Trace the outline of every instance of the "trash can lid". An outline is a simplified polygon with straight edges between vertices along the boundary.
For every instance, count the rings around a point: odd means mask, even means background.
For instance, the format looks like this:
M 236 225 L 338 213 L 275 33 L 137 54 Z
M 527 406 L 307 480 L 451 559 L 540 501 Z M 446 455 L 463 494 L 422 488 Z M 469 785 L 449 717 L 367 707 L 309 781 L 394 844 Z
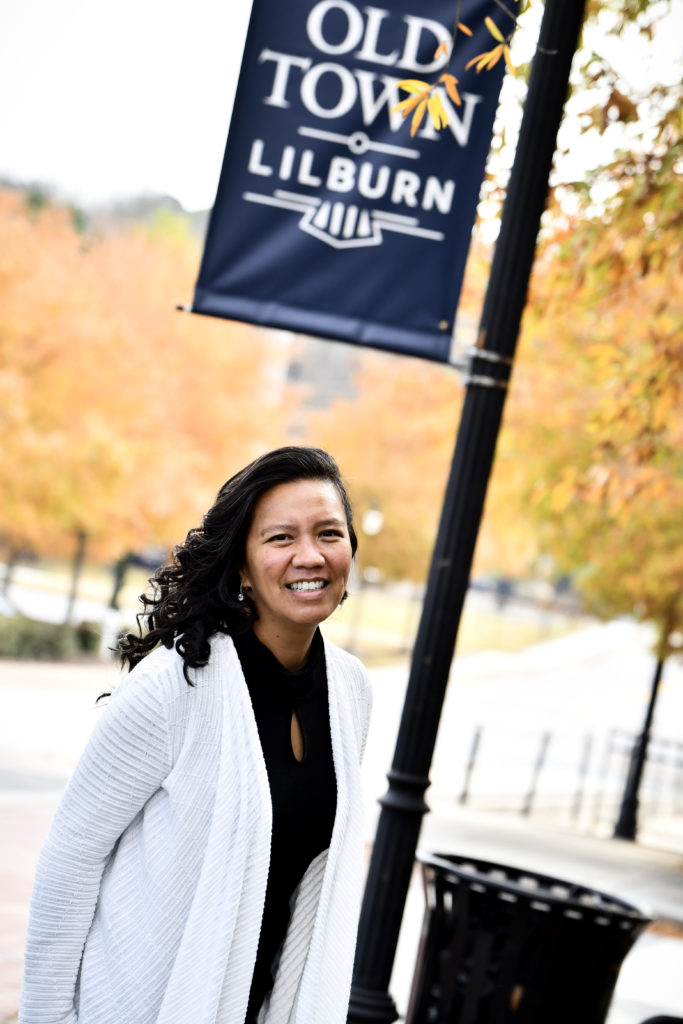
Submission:
M 434 854 L 419 852 L 417 858 L 422 865 L 426 885 L 430 885 L 431 875 L 456 886 L 463 883 L 475 891 L 489 890 L 497 893 L 504 899 L 529 901 L 536 909 L 562 908 L 565 916 L 581 918 L 592 917 L 596 924 L 616 924 L 626 928 L 649 923 L 651 918 L 644 910 L 605 892 L 523 868 L 500 864 L 462 855 L 440 853 Z

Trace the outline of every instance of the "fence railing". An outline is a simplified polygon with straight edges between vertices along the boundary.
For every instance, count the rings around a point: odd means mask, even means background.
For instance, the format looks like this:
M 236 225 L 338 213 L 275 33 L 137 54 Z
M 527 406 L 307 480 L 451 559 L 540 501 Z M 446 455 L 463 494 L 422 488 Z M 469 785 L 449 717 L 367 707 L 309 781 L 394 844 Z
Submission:
M 618 729 L 610 729 L 603 733 L 568 734 L 545 729 L 535 734 L 527 734 L 517 742 L 508 735 L 505 744 L 501 743 L 501 727 L 477 726 L 472 732 L 466 751 L 460 787 L 454 779 L 456 800 L 462 805 L 510 812 L 525 816 L 559 819 L 596 834 L 610 833 L 618 816 L 631 758 L 637 735 Z M 654 735 L 649 742 L 646 763 L 639 792 L 639 826 L 679 820 L 681 841 L 683 845 L 683 742 Z

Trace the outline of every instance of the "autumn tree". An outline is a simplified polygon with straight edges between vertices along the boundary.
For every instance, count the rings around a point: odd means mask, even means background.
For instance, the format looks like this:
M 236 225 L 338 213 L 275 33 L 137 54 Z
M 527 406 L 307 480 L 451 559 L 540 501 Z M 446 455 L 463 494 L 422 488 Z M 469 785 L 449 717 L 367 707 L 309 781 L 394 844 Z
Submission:
M 77 231 L 70 211 L 48 204 L 32 211 L 21 192 L 0 192 L 0 420 L 4 444 L 0 450 L 0 485 L 3 495 L 0 530 L 7 548 L 29 548 L 40 554 L 69 555 L 75 535 L 88 536 L 90 556 L 110 559 L 129 549 L 171 544 L 199 519 L 223 480 L 257 452 L 282 440 L 286 430 L 285 376 L 286 348 L 274 336 L 242 325 L 220 323 L 176 313 L 175 302 L 184 300 L 198 264 L 198 246 L 178 224 Z
M 379 567 L 386 578 L 424 580 L 436 529 L 454 438 L 462 390 L 455 370 L 414 359 L 365 351 L 356 381 L 357 394 L 353 398 L 337 400 L 329 409 L 308 415 L 307 439 L 333 451 L 349 484 L 358 524 L 369 509 L 379 509 L 384 517 L 381 533 L 367 539 L 361 533 L 358 559 L 361 569 L 369 564 Z
M 669 65 L 657 57 L 668 38 L 677 38 L 675 4 L 613 1 L 588 4 L 582 44 L 574 65 L 572 94 L 568 104 L 536 278 L 539 283 L 532 295 L 506 419 L 508 427 L 501 440 L 478 555 L 479 562 L 496 562 L 503 572 L 513 569 L 522 551 L 530 566 L 539 553 L 537 517 L 515 498 L 534 489 L 547 495 L 542 514 L 554 516 L 568 495 L 579 496 L 584 504 L 609 490 L 612 511 L 637 497 L 666 492 L 675 505 L 675 467 L 660 445 L 662 420 L 667 423 L 666 453 L 676 452 L 677 437 L 670 421 L 679 396 L 680 367 L 677 240 L 680 234 L 681 115 L 681 53 Z M 513 39 L 514 17 L 503 31 L 486 19 L 492 47 L 470 63 L 482 74 L 503 59 L 516 77 L 517 95 L 523 100 L 527 56 L 533 54 L 534 22 L 540 4 L 518 3 L 519 23 Z M 483 193 L 482 215 L 497 215 L 511 155 L 499 125 Z M 442 76 L 429 83 L 408 82 L 409 99 L 400 104 L 405 115 L 439 116 L 432 100 L 447 85 Z M 457 24 L 449 66 L 457 66 L 458 35 L 466 26 Z M 539 482 L 551 462 L 552 498 Z
M 624 65 L 599 55 L 599 43 L 610 44 L 631 30 L 647 40 L 656 38 L 660 19 L 666 20 L 671 4 L 617 3 L 589 5 L 583 50 L 576 60 L 569 124 L 555 176 L 553 198 L 544 220 L 544 234 L 476 558 L 477 567 L 511 575 L 533 572 L 541 555 L 554 552 L 558 573 L 579 567 L 587 599 L 597 610 L 597 579 L 608 578 L 591 570 L 591 538 L 597 551 L 610 549 L 605 533 L 614 517 L 624 519 L 626 498 L 630 500 L 630 522 L 655 523 L 659 507 L 663 538 L 670 510 L 676 515 L 675 464 L 667 454 L 677 450 L 671 411 L 679 400 L 678 310 L 676 306 L 679 266 L 672 256 L 680 223 L 680 197 L 674 184 L 680 160 L 680 88 L 644 80 L 638 62 L 633 82 L 624 77 Z M 413 501 L 408 498 L 409 483 L 395 506 L 396 531 L 372 540 L 372 548 L 387 572 L 422 576 L 431 542 L 459 407 L 459 391 L 438 388 L 408 368 L 404 380 L 392 371 L 365 369 L 356 402 L 339 406 L 316 428 L 356 465 L 362 465 L 361 507 L 378 503 L 377 494 L 398 494 L 400 475 L 413 482 Z M 500 145 L 491 164 L 484 196 L 490 200 L 504 181 Z M 605 164 L 596 166 L 597 138 L 630 144 Z M 479 293 L 466 296 L 458 314 L 477 315 L 486 281 L 478 275 Z M 585 154 L 581 179 L 571 179 L 577 163 L 567 161 L 580 130 Z M 644 607 L 644 585 L 639 598 L 632 591 L 610 605 L 611 611 Z M 411 84 L 403 111 L 412 118 L 427 96 Z M 439 487 L 430 485 L 431 474 L 420 472 L 437 451 Z M 419 535 L 421 556 L 395 555 L 403 544 L 410 546 Z M 667 425 L 667 441 L 653 447 L 652 436 L 663 419 Z M 505 43 L 492 35 L 492 52 L 506 60 Z M 570 528 L 570 507 L 588 527 Z M 609 508 L 598 498 L 607 479 L 610 485 Z M 427 528 L 422 534 L 404 519 L 412 515 Z M 666 513 L 660 503 L 665 490 L 671 503 Z M 422 410 L 434 429 L 423 429 Z M 620 590 L 611 576 L 610 594 Z M 395 400 L 403 385 L 405 401 Z M 424 497 L 426 514 L 417 511 Z M 651 546 L 653 576 L 656 555 Z M 401 440 L 407 433 L 415 445 Z M 618 544 L 618 530 L 609 536 Z
M 599 205 L 588 182 L 571 213 L 558 201 L 540 251 L 501 448 L 503 461 L 520 448 L 530 455 L 518 467 L 518 492 L 525 515 L 536 523 L 542 547 L 554 555 L 559 570 L 575 571 L 589 607 L 605 616 L 630 612 L 657 625 L 657 655 L 663 659 L 670 653 L 671 638 L 683 625 L 683 553 L 679 526 L 683 518 L 683 480 L 680 473 L 683 427 L 679 413 L 683 396 L 683 308 L 680 237 L 683 204 L 681 106 L 666 101 L 655 131 L 596 172 L 595 179 L 619 185 Z

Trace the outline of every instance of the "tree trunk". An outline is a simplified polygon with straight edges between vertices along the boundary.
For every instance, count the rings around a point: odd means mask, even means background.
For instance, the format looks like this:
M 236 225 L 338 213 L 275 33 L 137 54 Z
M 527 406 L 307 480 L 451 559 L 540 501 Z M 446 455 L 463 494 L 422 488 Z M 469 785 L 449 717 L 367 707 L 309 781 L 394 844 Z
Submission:
M 0 586 L 0 593 L 7 595 L 12 582 L 15 568 L 19 561 L 19 552 L 15 547 L 9 547 L 2 582 Z
M 76 549 L 72 566 L 72 572 L 65 619 L 65 625 L 71 625 L 72 623 L 74 609 L 77 596 L 80 577 L 84 563 L 87 537 L 85 531 L 79 530 L 76 534 Z

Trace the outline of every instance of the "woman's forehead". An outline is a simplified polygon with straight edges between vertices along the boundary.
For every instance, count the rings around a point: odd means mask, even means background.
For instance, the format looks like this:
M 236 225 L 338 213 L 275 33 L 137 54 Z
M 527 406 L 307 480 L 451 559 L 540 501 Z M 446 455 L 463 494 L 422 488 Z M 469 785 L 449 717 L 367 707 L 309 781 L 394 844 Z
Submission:
M 276 485 L 261 495 L 255 504 L 253 522 L 276 519 L 278 523 L 284 524 L 304 519 L 308 521 L 325 520 L 347 522 L 341 497 L 337 488 L 331 480 L 305 479 Z

